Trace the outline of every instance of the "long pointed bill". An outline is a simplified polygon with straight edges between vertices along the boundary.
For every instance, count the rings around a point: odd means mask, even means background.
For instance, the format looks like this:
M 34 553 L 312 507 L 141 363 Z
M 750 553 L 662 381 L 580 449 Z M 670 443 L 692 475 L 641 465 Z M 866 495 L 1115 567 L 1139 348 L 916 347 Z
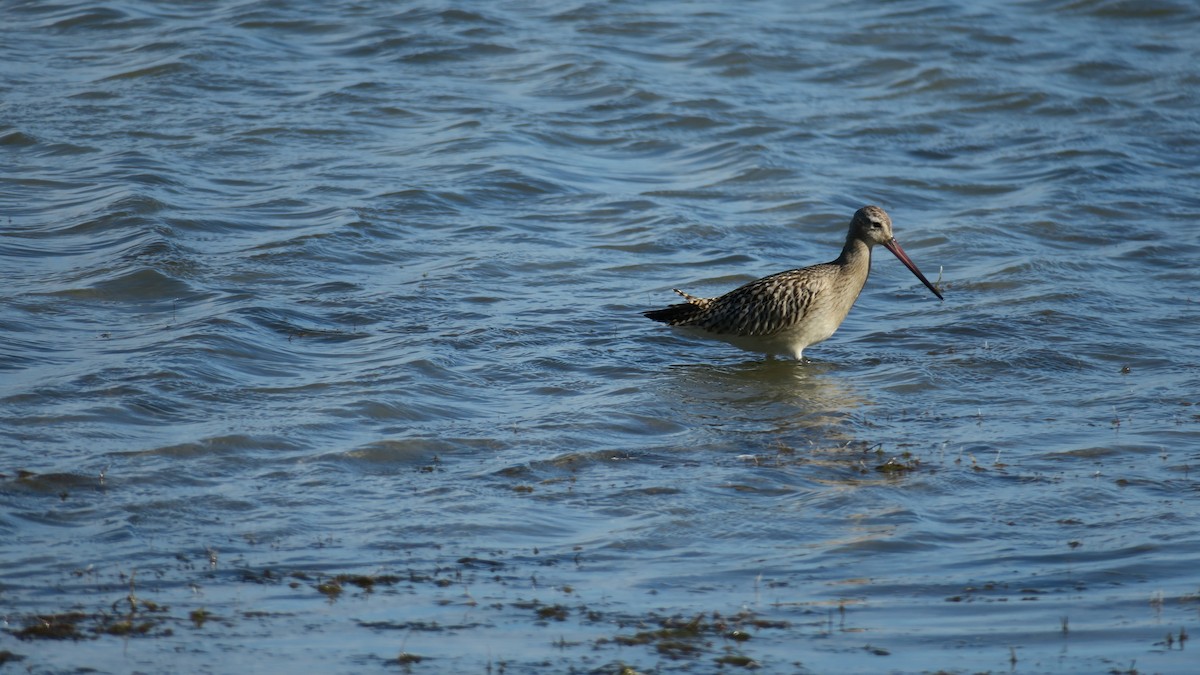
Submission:
M 919 270 L 903 250 L 898 242 L 894 238 L 889 241 L 882 244 L 891 252 L 931 291 L 940 299 L 944 299 L 941 293 L 926 278 Z

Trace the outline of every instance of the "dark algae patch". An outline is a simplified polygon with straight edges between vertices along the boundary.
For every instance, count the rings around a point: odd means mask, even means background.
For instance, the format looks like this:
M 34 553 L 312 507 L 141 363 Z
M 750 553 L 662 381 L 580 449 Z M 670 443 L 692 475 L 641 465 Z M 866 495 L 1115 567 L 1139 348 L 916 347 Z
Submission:
M 22 618 L 23 628 L 10 632 L 20 640 L 79 640 L 101 635 L 128 637 L 172 634 L 171 628 L 160 628 L 169 609 L 155 602 L 138 597 L 136 590 L 136 573 L 128 575 L 120 574 L 121 579 L 128 582 L 129 589 L 126 595 L 111 603 L 109 611 L 87 612 L 76 610 L 54 613 L 35 613 Z
M 719 666 L 735 666 L 743 668 L 752 669 L 758 668 L 759 664 L 749 657 L 742 655 L 729 654 L 716 658 L 715 661 Z
M 60 613 L 31 615 L 23 619 L 23 627 L 11 632 L 17 638 L 25 641 L 46 640 L 78 640 L 89 639 L 99 635 L 109 635 L 123 637 L 166 635 L 173 634 L 169 628 L 159 630 L 163 621 L 159 618 L 142 615 L 133 615 L 117 617 L 104 613 L 86 613 L 78 611 Z
M 643 646 L 653 648 L 658 655 L 674 660 L 696 659 L 719 652 L 725 652 L 712 658 L 718 665 L 756 668 L 760 665 L 752 658 L 736 651 L 735 645 L 752 640 L 751 628 L 760 627 L 787 628 L 788 624 L 784 622 L 762 620 L 747 611 L 726 618 L 716 611 L 687 618 L 678 616 L 664 617 L 652 616 L 638 623 L 644 628 L 634 633 L 620 633 L 609 639 L 597 640 L 598 647 L 610 642 L 625 647 Z
M 196 628 L 202 628 L 206 622 L 212 618 L 212 614 L 205 609 L 201 608 L 191 611 L 189 614 L 189 618 Z
M 318 583 L 315 590 L 326 596 L 332 601 L 339 597 L 343 591 L 343 588 L 341 584 L 335 580 Z
M 25 618 L 24 627 L 12 633 L 18 638 L 24 640 L 76 640 L 86 638 L 85 634 L 80 632 L 79 625 L 89 619 L 88 615 L 82 612 L 66 612 L 56 614 L 36 615 Z
M 508 561 L 462 558 L 450 565 L 433 565 L 427 571 L 407 570 L 392 574 L 273 569 L 231 571 L 226 577 L 248 589 L 274 586 L 297 601 L 290 612 L 261 611 L 258 607 L 217 615 L 207 606 L 173 607 L 141 598 L 133 575 L 117 575 L 129 587 L 101 605 L 102 611 L 67 610 L 18 616 L 20 628 L 7 631 L 21 641 L 68 641 L 167 637 L 180 630 L 243 635 L 271 622 L 305 622 L 306 612 L 324 616 L 326 603 L 360 603 L 364 611 L 383 610 L 376 620 L 354 619 L 351 624 L 367 630 L 402 635 L 398 651 L 378 656 L 378 662 L 406 672 L 417 672 L 442 658 L 448 644 L 482 634 L 503 622 L 558 648 L 564 659 L 595 669 L 599 660 L 619 656 L 596 672 L 659 673 L 666 661 L 687 669 L 714 667 L 724 670 L 760 668 L 761 659 L 746 652 L 760 632 L 790 629 L 790 622 L 760 616 L 748 611 L 730 614 L 713 611 L 690 615 L 608 613 L 600 602 L 587 602 L 577 585 L 533 585 L 526 571 L 507 576 L 498 573 L 518 566 Z M 427 607 L 450 605 L 461 609 L 446 615 L 457 620 L 444 622 L 406 612 L 410 598 L 431 594 L 438 596 Z M 522 663 L 496 658 L 492 672 L 555 672 L 564 662 L 541 661 Z M 482 604 L 472 597 L 470 588 L 480 589 L 480 596 L 510 585 L 555 598 L 494 599 Z M 23 656 L 4 651 L 0 663 L 19 661 Z M 465 589 L 447 591 L 447 582 Z M 402 602 L 380 602 L 381 596 Z
M 539 618 L 545 620 L 566 621 L 569 615 L 569 609 L 563 606 L 555 604 L 541 607 L 537 609 L 537 614 Z

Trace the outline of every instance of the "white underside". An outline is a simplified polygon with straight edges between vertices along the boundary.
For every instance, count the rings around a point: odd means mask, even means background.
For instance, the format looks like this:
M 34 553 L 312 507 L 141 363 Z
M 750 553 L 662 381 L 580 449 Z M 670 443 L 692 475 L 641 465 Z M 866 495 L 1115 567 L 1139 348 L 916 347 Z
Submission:
M 787 356 L 801 361 L 803 350 L 807 347 L 822 341 L 832 336 L 840 324 L 841 320 L 824 320 L 819 316 L 813 316 L 797 326 L 769 336 L 745 336 L 733 334 L 720 334 L 693 327 L 678 327 L 683 334 L 701 338 L 722 341 L 747 351 L 771 355 Z

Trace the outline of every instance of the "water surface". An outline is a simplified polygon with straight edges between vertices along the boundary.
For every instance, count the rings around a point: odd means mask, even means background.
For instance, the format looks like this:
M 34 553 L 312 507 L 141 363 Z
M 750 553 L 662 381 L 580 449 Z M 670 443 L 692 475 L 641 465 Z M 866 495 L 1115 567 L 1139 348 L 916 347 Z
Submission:
M 1109 1 L 812 3 L 722 3 L 4 3 L 0 37 L 0 655 L 33 672 L 396 672 L 745 672 L 1189 672 L 1200 622 L 1196 467 L 1200 464 L 1199 272 L 1200 98 L 1200 13 L 1188 3 Z M 812 364 L 775 361 L 675 335 L 638 314 L 673 301 L 672 287 L 707 296 L 768 273 L 834 258 L 853 210 L 870 202 L 888 209 L 905 249 L 947 296 L 941 303 L 885 253 L 852 314 L 833 339 L 805 351 Z

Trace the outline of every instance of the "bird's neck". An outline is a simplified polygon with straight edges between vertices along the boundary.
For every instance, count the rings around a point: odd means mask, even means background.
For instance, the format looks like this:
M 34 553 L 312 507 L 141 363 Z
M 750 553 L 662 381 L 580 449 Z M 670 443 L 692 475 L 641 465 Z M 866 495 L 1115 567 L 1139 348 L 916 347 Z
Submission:
M 848 237 L 841 253 L 835 263 L 852 272 L 864 273 L 869 272 L 871 256 L 871 247 L 860 239 L 856 237 Z
M 840 256 L 833 262 L 834 274 L 830 282 L 829 306 L 833 312 L 833 317 L 839 323 L 848 313 L 864 287 L 870 270 L 871 246 L 857 238 L 848 238 Z

